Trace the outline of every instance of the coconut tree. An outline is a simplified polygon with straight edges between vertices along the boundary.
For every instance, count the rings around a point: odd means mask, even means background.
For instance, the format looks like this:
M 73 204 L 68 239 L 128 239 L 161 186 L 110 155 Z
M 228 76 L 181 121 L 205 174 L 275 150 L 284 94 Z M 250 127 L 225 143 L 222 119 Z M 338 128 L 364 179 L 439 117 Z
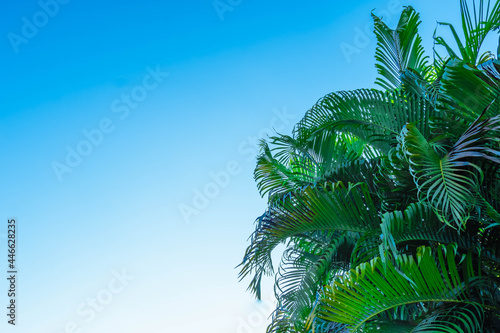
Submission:
M 462 25 L 461 38 L 452 24 L 440 22 L 439 26 L 452 32 L 453 40 L 446 41 L 435 33 L 435 47 L 445 51 L 445 55 L 434 52 L 432 61 L 425 55 L 418 29 L 420 23 L 419 14 L 411 7 L 405 7 L 395 28 L 391 29 L 378 17 L 373 15 L 377 46 L 375 56 L 379 89 L 363 89 L 335 92 L 322 97 L 296 125 L 291 135 L 277 135 L 261 142 L 261 153 L 258 157 L 254 176 L 260 193 L 268 198 L 268 208 L 256 221 L 256 227 L 240 267 L 240 278 L 250 278 L 249 290 L 259 299 L 261 295 L 261 282 L 264 276 L 276 275 L 275 292 L 278 303 L 267 332 L 497 332 L 500 324 L 500 60 L 491 52 L 480 53 L 485 38 L 500 28 L 500 1 L 479 1 L 470 5 L 464 0 L 460 4 Z M 281 243 L 286 246 L 276 272 L 270 253 Z

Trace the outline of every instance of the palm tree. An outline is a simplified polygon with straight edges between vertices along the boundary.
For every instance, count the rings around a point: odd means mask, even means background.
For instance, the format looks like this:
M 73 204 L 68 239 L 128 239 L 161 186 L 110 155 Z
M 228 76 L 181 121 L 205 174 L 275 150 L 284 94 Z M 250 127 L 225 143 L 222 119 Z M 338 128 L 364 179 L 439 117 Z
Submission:
M 396 28 L 391 30 L 379 17 L 373 15 L 377 45 L 375 57 L 380 89 L 363 89 L 331 93 L 320 99 L 295 127 L 291 136 L 277 135 L 261 143 L 261 153 L 258 157 L 255 177 L 260 194 L 268 197 L 268 209 L 256 221 L 256 228 L 241 265 L 240 278 L 251 277 L 249 288 L 260 300 L 262 277 L 275 274 L 277 305 L 267 332 L 498 332 L 500 323 L 500 60 L 492 52 L 480 53 L 481 46 L 487 35 L 500 28 L 500 1 L 479 1 L 470 5 L 464 0 L 460 3 L 463 35 L 462 40 L 452 24 L 438 23 L 452 32 L 454 39 L 452 44 L 435 35 L 435 46 L 446 50 L 446 57 L 434 52 L 432 62 L 425 54 L 418 31 L 420 23 L 419 14 L 411 7 L 405 7 Z M 276 274 L 270 253 L 281 243 L 286 246 Z

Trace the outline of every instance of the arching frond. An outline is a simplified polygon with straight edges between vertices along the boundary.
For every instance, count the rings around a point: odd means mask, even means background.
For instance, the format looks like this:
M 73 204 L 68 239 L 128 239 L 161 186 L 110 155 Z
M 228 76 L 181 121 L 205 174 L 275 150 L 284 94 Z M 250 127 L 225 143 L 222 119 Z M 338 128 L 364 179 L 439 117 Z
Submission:
M 497 144 L 500 139 L 500 116 L 483 120 L 477 119 L 460 138 L 446 155 L 441 157 L 434 145 L 428 142 L 413 124 L 408 124 L 402 132 L 402 144 L 409 158 L 411 171 L 418 189 L 422 196 L 434 209 L 436 213 L 446 224 L 451 219 L 459 228 L 463 228 L 468 218 L 470 208 L 474 203 L 482 176 L 481 168 L 471 159 L 485 159 L 500 164 L 500 151 Z
M 362 89 L 349 92 L 342 92 L 332 93 L 319 100 L 305 115 L 303 119 L 297 124 L 294 130 L 295 137 L 299 138 L 304 136 L 310 137 L 312 133 L 319 131 L 329 131 L 334 130 L 352 134 L 357 138 L 368 143 L 385 154 L 389 151 L 391 147 L 397 144 L 396 137 L 407 123 L 415 123 L 424 134 L 429 133 L 429 119 L 434 113 L 434 109 L 430 103 L 423 98 L 419 98 L 406 96 L 404 92 L 398 91 L 388 91 L 384 92 L 372 89 Z
M 254 277 L 251 282 L 249 287 L 259 298 L 260 294 L 260 284 L 262 276 L 273 272 L 271 256 L 271 252 L 278 244 L 295 235 L 310 231 L 321 230 L 332 230 L 358 232 L 368 231 L 380 224 L 376 206 L 371 197 L 366 184 L 351 184 L 347 187 L 341 182 L 336 183 L 327 183 L 308 186 L 302 190 L 291 193 L 281 200 L 275 202 L 259 220 L 244 258 L 240 274 L 241 278 L 254 273 Z
M 377 62 L 376 67 L 380 76 L 377 78 L 376 83 L 386 90 L 395 89 L 400 87 L 402 83 L 402 76 L 406 73 L 410 72 L 421 79 L 425 78 L 430 68 L 427 61 L 422 44 L 422 39 L 418 33 L 418 27 L 421 23 L 419 15 L 410 5 L 403 10 L 396 28 L 394 29 L 389 28 L 380 18 L 373 14 L 375 32 L 377 39 L 377 46 L 375 56 Z
M 365 324 L 378 319 L 379 315 L 392 309 L 404 306 L 417 305 L 417 311 L 409 309 L 406 320 L 411 322 L 413 312 L 419 315 L 425 312 L 430 305 L 443 303 L 482 306 L 481 299 L 469 299 L 469 292 L 474 288 L 481 286 L 485 281 L 475 272 L 471 268 L 472 259 L 470 255 L 466 255 L 458 266 L 455 260 L 456 249 L 451 246 L 439 246 L 435 253 L 428 247 L 419 247 L 416 256 L 399 255 L 395 258 L 396 266 L 389 262 L 385 267 L 379 257 L 368 263 L 361 264 L 331 286 L 325 287 L 324 295 L 316 311 L 316 316 L 322 319 L 347 324 L 352 332 L 362 332 Z M 459 273 L 463 266 L 467 270 L 467 274 L 463 275 Z
M 459 51 L 459 55 L 455 52 L 449 43 L 441 37 L 435 37 L 435 44 L 445 47 L 451 58 L 461 58 L 467 63 L 473 65 L 481 64 L 487 61 L 494 59 L 494 55 L 490 52 L 480 53 L 482 44 L 489 33 L 497 29 L 500 25 L 500 1 L 494 1 L 493 6 L 490 0 L 486 1 L 484 0 L 474 1 L 472 6 L 469 6 L 468 1 L 464 0 L 460 0 L 460 4 L 462 25 L 462 32 L 465 38 L 464 42 L 461 40 L 453 24 L 442 22 L 437 23 L 440 25 L 449 27 Z

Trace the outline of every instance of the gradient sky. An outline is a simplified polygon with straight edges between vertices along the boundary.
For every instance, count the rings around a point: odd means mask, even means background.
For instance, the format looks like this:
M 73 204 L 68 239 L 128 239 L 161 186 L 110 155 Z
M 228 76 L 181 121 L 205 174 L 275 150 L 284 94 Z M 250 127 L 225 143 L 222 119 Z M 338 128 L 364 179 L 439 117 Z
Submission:
M 255 159 L 255 142 L 275 129 L 285 134 L 320 97 L 333 91 L 375 86 L 374 37 L 371 33 L 371 10 L 384 15 L 393 26 L 403 5 L 412 4 L 422 15 L 421 31 L 429 56 L 432 49 L 432 35 L 438 20 L 456 23 L 459 17 L 459 1 L 325 1 L 216 1 L 194 1 L 124 0 L 118 1 L 72 0 L 55 6 L 52 0 L 23 0 L 4 3 L 0 21 L 1 98 L 0 103 L 0 148 L 4 159 L 0 176 L 0 238 L 0 270 L 6 271 L 5 231 L 7 218 L 16 217 L 19 225 L 18 252 L 19 277 L 18 326 L 12 329 L 2 314 L 1 331 L 57 333 L 70 332 L 205 332 L 209 333 L 264 332 L 272 291 L 270 278 L 264 291 L 264 302 L 258 303 L 245 291 L 248 281 L 238 283 L 236 266 L 241 261 L 256 217 L 266 208 L 265 200 L 259 197 L 252 175 Z M 342 50 L 348 44 L 357 50 L 348 56 Z M 0 295 L 5 295 L 6 281 L 0 283 Z M 210 198 L 200 199 L 200 192 L 208 191 Z M 43 6 L 53 15 L 39 14 Z M 0 304 L 7 304 L 7 297 L 2 296 Z M 490 49 L 496 51 L 496 43 L 492 40 Z

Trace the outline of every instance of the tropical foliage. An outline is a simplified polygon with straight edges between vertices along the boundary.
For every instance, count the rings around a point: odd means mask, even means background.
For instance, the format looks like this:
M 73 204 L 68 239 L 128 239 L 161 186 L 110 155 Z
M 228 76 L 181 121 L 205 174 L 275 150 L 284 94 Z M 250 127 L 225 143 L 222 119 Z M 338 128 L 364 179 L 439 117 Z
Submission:
M 276 275 L 275 292 L 278 303 L 267 332 L 499 332 L 500 327 L 500 61 L 497 54 L 480 51 L 486 37 L 498 31 L 500 26 L 500 1 L 479 1 L 469 4 L 464 0 L 460 2 L 462 24 L 460 32 L 450 23 L 438 23 L 439 30 L 449 29 L 454 39 L 447 41 L 435 34 L 435 50 L 432 59 L 425 55 L 418 29 L 420 24 L 419 14 L 411 7 L 405 7 L 395 28 L 388 27 L 381 18 L 373 15 L 377 46 L 375 56 L 379 89 L 363 89 L 331 93 L 320 99 L 295 127 L 292 136 L 277 135 L 261 143 L 261 153 L 258 157 L 255 177 L 260 194 L 268 196 L 268 209 L 256 220 L 256 228 L 241 265 L 240 278 L 250 278 L 249 290 L 261 298 L 261 282 L 264 276 Z M 271 253 L 280 243 L 286 246 L 278 270 L 274 271 Z

